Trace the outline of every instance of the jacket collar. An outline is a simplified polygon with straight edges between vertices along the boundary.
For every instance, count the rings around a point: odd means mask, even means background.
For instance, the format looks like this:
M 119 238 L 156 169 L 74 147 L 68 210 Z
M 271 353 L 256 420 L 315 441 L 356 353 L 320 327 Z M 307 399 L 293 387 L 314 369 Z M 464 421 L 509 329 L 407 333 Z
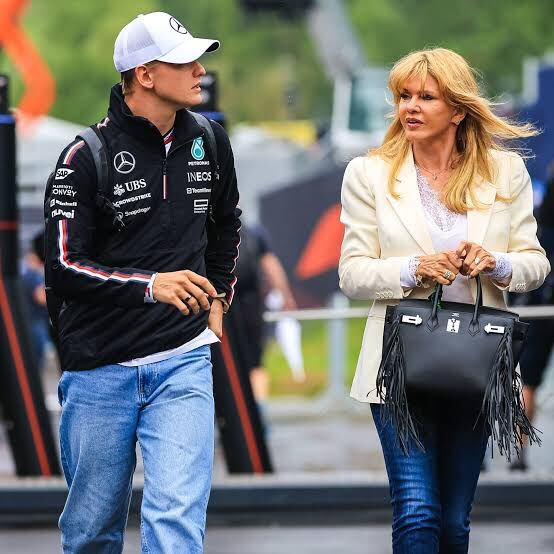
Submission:
M 395 191 L 399 197 L 397 199 L 387 191 L 387 197 L 393 208 L 408 231 L 425 253 L 429 255 L 435 253 L 425 216 L 417 184 L 417 175 L 412 150 L 410 149 L 397 175 Z M 468 233 L 468 240 L 479 244 L 483 243 L 489 223 L 496 194 L 496 189 L 493 184 L 483 179 L 475 188 L 475 196 L 479 205 L 467 211 Z
M 134 115 L 125 101 L 121 85 L 117 84 L 111 88 L 110 103 L 108 113 L 110 120 L 118 127 L 126 133 L 144 142 L 157 145 L 161 148 L 163 147 L 163 139 L 158 129 L 146 118 Z M 202 134 L 202 130 L 187 109 L 177 110 L 174 128 L 173 148 L 191 140 Z

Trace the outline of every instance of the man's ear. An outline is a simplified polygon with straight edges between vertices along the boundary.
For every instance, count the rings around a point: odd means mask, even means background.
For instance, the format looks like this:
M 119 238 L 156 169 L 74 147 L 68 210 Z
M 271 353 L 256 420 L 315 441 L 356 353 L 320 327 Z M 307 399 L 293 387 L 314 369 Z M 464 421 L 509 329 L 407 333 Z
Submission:
M 145 65 L 139 65 L 134 69 L 135 73 L 135 78 L 138 84 L 143 87 L 151 90 L 154 86 L 154 84 L 151 72 L 151 68 Z

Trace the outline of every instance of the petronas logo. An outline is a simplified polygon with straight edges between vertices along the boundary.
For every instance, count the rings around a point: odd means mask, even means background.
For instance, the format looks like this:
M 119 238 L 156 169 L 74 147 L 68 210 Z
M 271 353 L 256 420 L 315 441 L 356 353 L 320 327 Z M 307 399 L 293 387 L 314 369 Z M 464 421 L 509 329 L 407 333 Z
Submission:
M 203 144 L 203 137 L 199 137 L 194 140 L 192 144 L 191 153 L 193 158 L 198 161 L 203 160 L 205 156 L 205 152 Z

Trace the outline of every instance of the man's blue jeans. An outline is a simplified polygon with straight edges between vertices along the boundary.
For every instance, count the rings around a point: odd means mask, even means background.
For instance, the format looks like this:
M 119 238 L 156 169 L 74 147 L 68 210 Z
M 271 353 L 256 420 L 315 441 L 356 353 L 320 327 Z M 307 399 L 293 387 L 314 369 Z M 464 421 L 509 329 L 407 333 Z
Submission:
M 488 433 L 482 424 L 475 427 L 475 411 L 460 407 L 440 409 L 417 415 L 423 432 L 419 435 L 425 447 L 425 453 L 413 444 L 408 455 L 404 454 L 397 443 L 395 430 L 392 424 L 382 416 L 380 404 L 372 404 L 371 409 L 381 443 L 388 475 L 393 512 L 392 542 L 394 554 L 466 554 L 469 548 L 470 512 L 488 439 Z
M 202 553 L 206 512 L 212 476 L 214 440 L 214 410 L 210 346 L 204 346 L 162 362 L 135 367 L 108 365 L 88 371 L 67 371 L 62 374 L 58 390 L 62 411 L 60 423 L 60 441 L 63 470 L 69 487 L 69 494 L 59 522 L 64 553 L 87 554 L 121 553 L 132 488 L 132 478 L 136 463 L 135 448 L 138 439 L 144 462 L 145 479 L 141 513 L 142 553 Z

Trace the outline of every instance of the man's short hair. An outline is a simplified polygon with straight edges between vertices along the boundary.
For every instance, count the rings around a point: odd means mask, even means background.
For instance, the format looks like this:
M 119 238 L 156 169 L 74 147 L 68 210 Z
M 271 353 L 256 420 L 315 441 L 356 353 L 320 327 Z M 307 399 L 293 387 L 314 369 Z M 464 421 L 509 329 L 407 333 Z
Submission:
M 134 68 L 133 68 L 121 73 L 121 82 L 123 95 L 131 93 L 133 88 L 134 82 Z

